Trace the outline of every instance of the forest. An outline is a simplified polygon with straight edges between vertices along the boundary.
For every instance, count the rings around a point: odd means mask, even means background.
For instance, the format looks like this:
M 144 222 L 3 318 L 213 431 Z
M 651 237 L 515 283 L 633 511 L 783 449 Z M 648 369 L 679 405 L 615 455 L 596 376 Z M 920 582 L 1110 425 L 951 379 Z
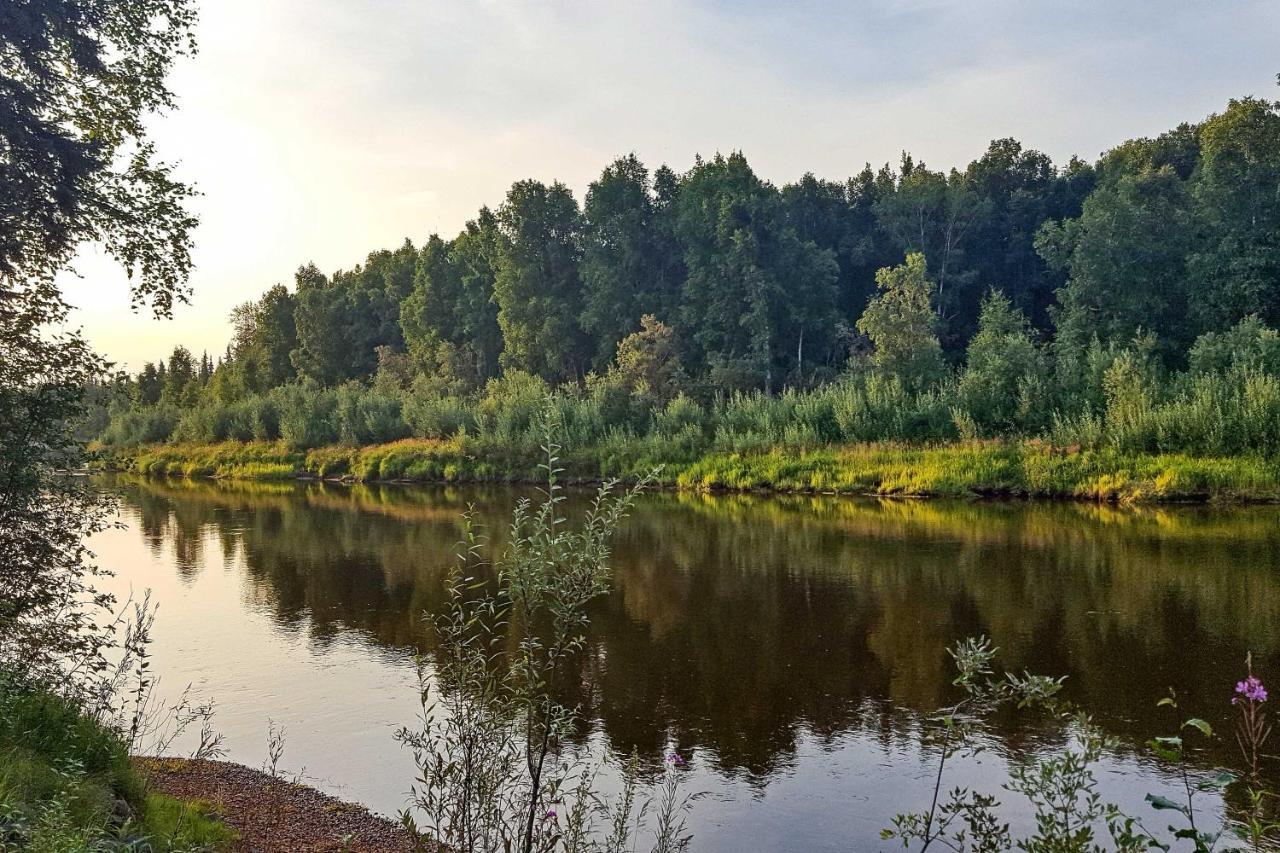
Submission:
M 497 209 L 482 208 L 459 234 L 371 252 L 362 264 L 329 273 L 304 263 L 290 288 L 279 283 L 233 313 L 234 337 L 216 358 L 177 347 L 168 357 L 95 389 L 87 436 L 114 452 L 165 442 L 277 441 L 296 451 L 333 445 L 357 447 L 410 438 L 471 441 L 470 450 L 517 457 L 538 441 L 531 424 L 541 401 L 556 400 L 570 449 L 611 448 L 592 457 L 600 473 L 623 473 L 644 463 L 691 461 L 707 453 L 887 441 L 931 443 L 990 438 L 1039 439 L 1054 447 L 1270 459 L 1280 449 L 1280 104 L 1247 96 L 1196 123 L 1119 144 L 1091 163 L 1075 157 L 1063 165 L 1013 139 L 999 139 L 963 169 L 935 170 L 904 152 L 898 166 L 866 167 L 844 182 L 807 175 L 780 188 L 757 175 L 741 152 L 696 159 L 689 171 L 649 170 L 634 154 L 617 159 L 590 185 L 581 204 L 561 182 L 517 181 Z

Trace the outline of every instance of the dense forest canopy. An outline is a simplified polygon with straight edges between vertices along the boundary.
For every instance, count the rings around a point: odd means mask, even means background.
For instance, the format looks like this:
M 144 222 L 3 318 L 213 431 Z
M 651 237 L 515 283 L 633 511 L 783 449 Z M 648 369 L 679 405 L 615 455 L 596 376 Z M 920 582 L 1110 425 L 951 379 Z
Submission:
M 1275 360 L 1274 328 L 1280 325 L 1280 104 L 1246 96 L 1196 124 L 1122 143 L 1091 164 L 1076 158 L 1062 165 L 1013 139 L 998 139 L 964 169 L 936 170 L 904 153 L 898 166 L 866 167 L 842 183 L 807 175 L 780 188 L 757 175 L 741 152 L 699 159 L 685 172 L 648 168 L 633 154 L 610 163 L 580 201 L 562 183 L 518 180 L 497 209 L 482 208 L 459 234 L 372 252 L 361 265 L 327 274 L 311 263 L 299 267 L 292 290 L 279 285 L 234 312 L 235 337 L 215 363 L 182 350 L 120 382 L 116 421 L 141 408 L 174 407 L 165 424 L 107 431 L 118 443 L 168 436 L 184 407 L 227 406 L 283 387 L 298 395 L 355 383 L 387 395 L 422 399 L 481 394 L 494 380 L 581 389 L 620 387 L 659 408 L 680 394 L 705 404 L 725 394 L 811 389 L 855 376 L 893 383 L 897 394 L 944 394 L 945 420 L 962 433 L 1038 432 L 1056 412 L 1086 413 L 1107 395 L 1103 375 L 1122 359 L 1138 382 L 1192 370 L 1216 348 L 1227 362 Z M 280 428 L 265 424 L 254 433 L 278 438 Z M 190 437 L 223 438 L 215 427 Z

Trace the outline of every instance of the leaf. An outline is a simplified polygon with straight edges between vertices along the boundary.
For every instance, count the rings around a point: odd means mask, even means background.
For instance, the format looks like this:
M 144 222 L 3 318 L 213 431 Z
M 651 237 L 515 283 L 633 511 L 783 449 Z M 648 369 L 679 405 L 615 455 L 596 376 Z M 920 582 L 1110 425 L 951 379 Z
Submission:
M 1210 779 L 1204 780 L 1201 784 L 1201 789 L 1205 790 L 1210 789 L 1223 789 L 1229 786 L 1236 781 L 1239 777 L 1231 772 L 1225 771 L 1221 771 Z
M 1156 707 L 1176 707 L 1176 702 L 1170 697 L 1164 697 L 1158 701 Z
M 1155 738 L 1148 742 L 1148 746 L 1155 752 L 1158 757 L 1165 761 L 1172 762 L 1178 761 L 1181 757 L 1181 738 Z
M 1199 718 L 1193 718 L 1184 722 L 1183 727 L 1186 728 L 1190 727 L 1198 730 L 1206 737 L 1213 738 L 1213 730 L 1209 723 Z
M 1151 794 L 1147 794 L 1145 800 L 1154 808 L 1158 810 L 1173 810 L 1185 813 L 1185 810 L 1183 806 L 1161 795 Z

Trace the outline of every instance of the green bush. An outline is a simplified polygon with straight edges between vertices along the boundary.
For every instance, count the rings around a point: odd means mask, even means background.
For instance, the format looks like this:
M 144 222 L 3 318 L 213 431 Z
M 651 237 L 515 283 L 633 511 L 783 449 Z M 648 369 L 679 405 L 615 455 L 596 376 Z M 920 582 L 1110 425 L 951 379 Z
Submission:
M 540 378 L 521 371 L 509 371 L 502 377 L 489 380 L 478 402 L 475 415 L 477 433 L 489 439 L 521 446 L 532 443 L 537 447 L 537 438 L 533 434 L 536 420 L 544 408 L 550 392 L 549 386 Z
M 157 405 L 152 407 L 127 409 L 112 416 L 99 440 L 106 445 L 116 447 L 133 447 L 167 441 L 171 438 L 181 416 L 180 411 L 174 407 L 166 405 Z
M 470 395 L 420 380 L 409 389 L 371 389 L 352 381 L 332 390 L 294 382 L 266 394 L 180 410 L 166 405 L 116 412 L 101 439 L 123 465 L 149 475 L 286 477 L 300 473 L 374 480 L 530 479 L 537 476 L 540 436 L 535 424 L 549 405 L 572 452 L 563 462 L 572 477 L 631 476 L 664 465 L 664 479 L 726 487 L 825 488 L 951 494 L 984 491 L 1071 494 L 1110 499 L 1132 494 L 1162 495 L 1197 481 L 1188 474 L 1131 476 L 1123 470 L 1079 468 L 1068 474 L 1066 463 L 1035 461 L 1036 481 L 1007 477 L 1003 462 L 967 450 L 972 442 L 992 437 L 1012 447 L 1031 441 L 1086 456 L 1104 451 L 1131 457 L 1195 456 L 1271 460 L 1280 459 L 1280 376 L 1274 365 L 1275 334 L 1252 319 L 1196 342 L 1188 371 L 1166 377 L 1155 358 L 1156 340 L 1139 336 L 1127 347 L 1103 346 L 1095 340 L 1075 353 L 1059 348 L 1055 375 L 1021 315 L 1000 297 L 989 297 L 964 368 L 915 391 L 894 372 L 857 367 L 835 381 L 807 390 L 733 392 L 704 402 L 680 393 L 661 406 L 656 395 L 629 390 L 616 374 L 589 377 L 585 388 L 569 383 L 554 390 L 534 375 L 513 370 Z M 965 442 L 926 474 L 911 466 L 886 471 L 864 461 L 849 466 L 848 446 L 867 443 L 923 449 L 958 440 Z M 805 457 L 826 450 L 843 462 L 796 468 L 761 460 Z M 1227 493 L 1216 482 L 1186 487 L 1195 495 Z
M 332 391 L 299 385 L 286 385 L 272 392 L 278 402 L 280 438 L 292 447 L 301 449 L 318 447 L 338 442 L 339 434 L 334 421 L 336 398 Z
M 409 429 L 401 415 L 401 402 L 399 397 L 381 391 L 366 389 L 355 382 L 345 384 L 337 389 L 334 422 L 340 443 L 354 446 L 390 442 L 408 436 Z
M 119 734 L 81 711 L 76 705 L 38 686 L 22 684 L 0 671 L 0 837 L 6 850 L 61 851 L 104 849 L 134 849 L 125 845 L 144 838 L 148 850 L 163 851 L 222 848 L 233 839 L 233 832 L 210 818 L 206 809 L 148 791 Z M 131 816 L 122 820 L 117 802 L 127 803 Z
M 475 428 L 475 406 L 463 398 L 414 392 L 407 395 L 403 402 L 402 413 L 411 435 L 416 438 L 435 439 L 448 438 L 460 432 L 473 432 Z

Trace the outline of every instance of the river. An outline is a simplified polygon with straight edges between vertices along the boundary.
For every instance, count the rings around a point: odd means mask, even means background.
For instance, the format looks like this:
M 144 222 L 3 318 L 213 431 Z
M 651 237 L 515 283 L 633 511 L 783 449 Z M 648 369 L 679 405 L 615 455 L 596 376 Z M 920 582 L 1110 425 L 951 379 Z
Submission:
M 1176 730 L 1176 715 L 1155 705 L 1172 687 L 1185 713 L 1208 719 L 1223 735 L 1194 756 L 1197 771 L 1240 764 L 1231 731 L 1231 691 L 1249 651 L 1261 676 L 1280 670 L 1280 507 L 1130 509 L 1081 504 L 888 501 L 829 497 L 645 495 L 614 539 L 614 590 L 593 607 L 583 690 L 572 697 L 588 722 L 578 746 L 596 757 L 640 754 L 650 767 L 670 748 L 687 757 L 685 791 L 701 793 L 688 817 L 696 851 L 895 849 L 878 835 L 896 812 L 928 805 L 938 753 L 922 741 L 922 716 L 955 698 L 947 645 L 983 633 L 999 646 L 1002 667 L 1067 677 L 1064 695 L 1086 710 L 1117 740 L 1096 769 L 1103 794 L 1162 827 L 1169 818 L 1142 804 L 1147 791 L 1176 794 L 1176 779 L 1142 747 L 1147 738 Z M 432 646 L 422 615 L 438 609 L 463 510 L 474 502 L 478 519 L 500 539 L 519 489 L 163 481 L 101 477 L 100 486 L 119 496 L 119 527 L 96 536 L 92 544 L 120 597 L 148 590 L 159 605 L 152 652 L 162 694 L 172 697 L 190 683 L 193 696 L 214 700 L 229 759 L 261 767 L 270 722 L 285 730 L 284 771 L 389 815 L 403 808 L 415 768 L 392 735 L 418 715 L 413 655 Z M 949 766 L 947 781 L 999 793 L 1016 827 L 1029 819 L 1018 797 L 1000 790 L 1011 754 L 1056 749 L 1062 733 L 1032 714 L 1005 714 L 990 722 L 982 754 Z M 1219 820 L 1225 804 L 1207 796 L 1202 820 Z

